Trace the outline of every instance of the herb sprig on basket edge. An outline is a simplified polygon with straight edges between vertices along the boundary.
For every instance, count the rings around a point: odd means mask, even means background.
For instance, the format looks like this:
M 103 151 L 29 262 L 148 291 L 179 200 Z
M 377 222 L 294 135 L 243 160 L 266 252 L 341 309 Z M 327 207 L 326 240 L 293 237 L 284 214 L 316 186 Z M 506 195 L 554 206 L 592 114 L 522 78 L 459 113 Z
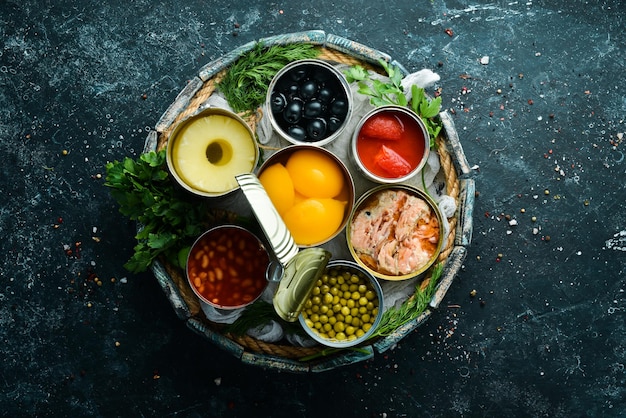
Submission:
M 165 167 L 165 150 L 143 153 L 137 160 L 127 157 L 120 161 L 109 162 L 106 166 L 107 171 L 105 185 L 109 187 L 111 195 L 119 203 L 119 211 L 130 219 L 139 223 L 138 232 L 135 237 L 137 241 L 132 257 L 125 263 L 124 268 L 135 273 L 145 271 L 156 258 L 163 255 L 174 264 L 178 265 L 178 252 L 202 232 L 207 225 L 206 214 L 206 205 L 200 201 L 191 199 L 175 188 Z
M 297 60 L 316 58 L 320 52 L 311 44 L 273 45 L 267 48 L 262 42 L 258 42 L 253 49 L 234 63 L 217 86 L 235 112 L 251 112 L 264 103 L 269 85 L 272 79 L 285 65 Z
M 162 255 L 175 265 L 182 267 L 178 255 L 209 225 L 206 205 L 176 188 L 165 166 L 165 150 L 147 152 L 134 159 L 127 157 L 120 161 L 109 162 L 106 166 L 107 175 L 105 185 L 111 189 L 111 194 L 118 203 L 120 212 L 140 225 L 136 238 L 138 243 L 134 248 L 134 253 L 124 266 L 127 270 L 136 273 L 146 271 L 155 259 Z M 295 60 L 318 57 L 319 51 L 310 44 L 277 45 L 266 47 L 259 41 L 253 49 L 236 61 L 217 85 L 235 112 L 252 112 L 264 102 L 268 86 L 275 74 L 287 64 Z
M 230 333 L 237 336 L 243 335 L 249 330 L 269 324 L 271 320 L 279 321 L 284 328 L 298 334 L 305 335 L 301 327 L 282 320 L 277 314 L 272 303 L 269 303 L 262 300 L 258 300 L 246 308 L 238 319 L 231 324 L 226 325 L 223 330 L 226 333 Z
M 435 148 L 435 140 L 439 134 L 442 127 L 440 121 L 436 120 L 441 108 L 441 97 L 430 99 L 426 94 L 424 89 L 415 85 L 411 85 L 411 100 L 410 104 L 401 84 L 403 77 L 401 70 L 397 67 L 383 60 L 379 60 L 379 64 L 387 73 L 389 80 L 385 81 L 373 78 L 365 68 L 359 65 L 355 65 L 347 69 L 344 74 L 349 83 L 357 82 L 359 93 L 370 97 L 370 102 L 373 106 L 396 105 L 404 107 L 408 106 L 417 114 L 421 117 L 425 124 L 430 137 L 430 147 Z
M 422 282 L 417 283 L 414 294 L 411 296 L 398 307 L 389 307 L 383 314 L 381 321 L 371 337 L 371 338 L 388 336 L 402 326 L 415 319 L 424 312 L 431 300 L 443 270 L 443 263 L 438 263 L 432 268 L 430 277 L 424 280 L 428 280 L 425 286 L 422 289 Z

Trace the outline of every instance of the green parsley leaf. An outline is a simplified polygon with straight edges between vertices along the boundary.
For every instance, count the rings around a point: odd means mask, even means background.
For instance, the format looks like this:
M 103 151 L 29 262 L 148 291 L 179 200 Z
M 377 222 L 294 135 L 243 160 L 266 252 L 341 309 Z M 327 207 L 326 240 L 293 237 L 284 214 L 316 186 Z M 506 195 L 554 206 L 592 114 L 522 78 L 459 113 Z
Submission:
M 358 82 L 358 93 L 370 97 L 370 102 L 373 106 L 377 107 L 389 105 L 395 105 L 405 107 L 410 105 L 401 84 L 403 77 L 401 70 L 397 67 L 381 59 L 379 63 L 386 72 L 388 76 L 388 80 L 384 81 L 371 77 L 369 72 L 359 65 L 354 65 L 343 72 L 346 78 L 349 83 Z M 416 85 L 411 85 L 411 98 L 410 107 L 415 113 L 421 117 L 427 128 L 430 138 L 430 147 L 435 148 L 435 141 L 441 130 L 441 122 L 435 118 L 439 115 L 441 107 L 441 96 L 431 100 L 428 98 L 424 90 Z
M 135 160 L 127 157 L 123 160 L 107 163 L 106 168 L 107 172 L 105 186 L 109 187 L 111 195 L 118 203 L 120 212 L 130 219 L 139 223 L 140 227 L 135 236 L 137 240 L 133 255 L 124 266 L 129 270 L 136 273 L 146 270 L 156 258 L 162 255 L 169 259 L 176 259 L 179 249 L 193 241 L 208 225 L 206 218 L 208 208 L 205 201 L 191 197 L 176 186 L 170 178 L 166 165 L 165 150 L 157 152 L 153 151 L 141 155 Z

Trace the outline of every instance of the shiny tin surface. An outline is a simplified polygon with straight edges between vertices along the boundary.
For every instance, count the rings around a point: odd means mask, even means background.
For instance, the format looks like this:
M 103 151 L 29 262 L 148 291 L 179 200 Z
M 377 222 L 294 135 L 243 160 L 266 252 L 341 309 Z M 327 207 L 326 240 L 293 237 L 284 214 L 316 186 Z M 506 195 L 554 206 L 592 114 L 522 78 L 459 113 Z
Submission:
M 380 279 L 392 281 L 397 281 L 410 279 L 424 274 L 435 262 L 439 256 L 444 243 L 444 232 L 442 215 L 435 201 L 426 193 L 416 187 L 405 184 L 395 184 L 393 185 L 381 185 L 374 188 L 363 194 L 355 204 L 354 208 L 349 221 L 346 227 L 346 239 L 348 248 L 354 260 L 362 267 L 375 277 Z M 425 201 L 432 210 L 436 217 L 439 224 L 439 235 L 436 249 L 427 262 L 411 272 L 403 275 L 389 275 L 378 272 L 365 263 L 356 252 L 352 244 L 351 239 L 353 232 L 352 224 L 354 217 L 363 205 L 369 199 L 378 193 L 387 190 L 402 190 Z
M 290 322 L 296 321 L 304 303 L 317 279 L 322 273 L 331 256 L 329 252 L 321 248 L 308 248 L 301 251 L 295 243 L 289 231 L 276 210 L 265 190 L 254 174 L 245 174 L 236 177 L 240 186 L 273 250 L 276 260 L 270 263 L 266 274 L 267 280 L 280 282 L 273 298 L 273 303 L 276 313 L 284 320 Z
M 405 107 L 392 105 L 376 107 L 363 116 L 355 128 L 352 138 L 350 148 L 350 154 L 353 161 L 365 178 L 380 184 L 397 184 L 405 182 L 413 177 L 423 169 L 428 159 L 430 148 L 430 136 L 424 123 L 420 117 L 413 111 Z M 422 145 L 424 150 L 420 162 L 406 175 L 399 177 L 384 177 L 374 174 L 367 168 L 359 157 L 358 146 L 359 134 L 364 124 L 371 118 L 382 113 L 396 113 L 406 115 L 414 122 L 423 141 Z
M 338 137 L 343 131 L 351 117 L 353 108 L 352 93 L 349 85 L 343 74 L 326 61 L 315 59 L 304 59 L 302 60 L 294 61 L 283 68 L 276 74 L 270 83 L 268 89 L 266 101 L 268 110 L 267 115 L 275 132 L 281 137 L 293 144 L 309 144 L 318 146 L 322 146 L 328 144 Z M 339 98 L 345 99 L 347 107 L 346 113 L 342 118 L 341 124 L 336 130 L 316 141 L 309 141 L 299 140 L 287 131 L 284 124 L 281 120 L 281 116 L 272 111 L 272 96 L 284 80 L 291 77 L 293 73 L 302 69 L 323 73 L 326 78 L 339 90 L 333 97 L 334 99 Z

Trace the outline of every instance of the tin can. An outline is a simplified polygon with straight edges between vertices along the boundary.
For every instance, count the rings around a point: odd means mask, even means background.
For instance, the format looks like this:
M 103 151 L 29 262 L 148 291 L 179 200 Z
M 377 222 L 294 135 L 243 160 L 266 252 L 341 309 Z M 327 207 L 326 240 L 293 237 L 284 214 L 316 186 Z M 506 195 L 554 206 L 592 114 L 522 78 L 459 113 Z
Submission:
M 180 122 L 174 129 L 169 138 L 166 151 L 166 159 L 169 171 L 177 184 L 187 191 L 197 196 L 212 198 L 222 197 L 231 194 L 239 188 L 235 175 L 252 172 L 258 163 L 260 153 L 254 133 L 248 124 L 236 114 L 226 109 L 214 107 L 208 107 L 202 111 Z
M 274 76 L 269 86 L 266 101 L 268 110 L 267 114 L 274 129 L 281 137 L 293 144 L 300 144 L 307 143 L 319 146 L 326 145 L 338 137 L 344 129 L 351 117 L 353 104 L 350 87 L 343 74 L 330 64 L 324 61 L 315 59 L 305 59 L 292 62 L 284 67 Z
M 362 195 L 356 203 L 346 228 L 346 238 L 349 251 L 356 262 L 377 278 L 390 281 L 406 280 L 422 275 L 436 262 L 444 244 L 444 231 L 442 215 L 436 203 L 428 194 L 413 186 L 405 184 L 379 185 Z
M 363 116 L 356 127 L 352 137 L 350 154 L 355 164 L 364 177 L 379 184 L 397 184 L 405 182 L 421 171 L 428 159 L 430 147 L 430 136 L 422 119 L 413 111 L 405 107 L 390 105 L 375 108 Z

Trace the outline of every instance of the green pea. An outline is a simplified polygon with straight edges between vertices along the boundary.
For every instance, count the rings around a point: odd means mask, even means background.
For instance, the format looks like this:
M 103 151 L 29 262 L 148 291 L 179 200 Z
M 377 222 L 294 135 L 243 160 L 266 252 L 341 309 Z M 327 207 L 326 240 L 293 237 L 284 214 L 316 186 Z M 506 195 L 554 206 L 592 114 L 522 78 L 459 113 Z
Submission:
M 352 273 L 346 269 L 334 268 L 326 272 L 318 281 L 305 305 L 303 313 L 305 324 L 322 338 L 343 341 L 351 341 L 363 336 L 370 329 L 378 313 L 378 299 L 370 284 L 365 277 Z
M 327 304 L 331 304 L 333 301 L 333 295 L 330 293 L 325 293 L 323 297 L 323 303 Z
M 345 324 L 342 322 L 336 322 L 333 326 L 334 331 L 339 332 L 343 332 L 345 328 Z

